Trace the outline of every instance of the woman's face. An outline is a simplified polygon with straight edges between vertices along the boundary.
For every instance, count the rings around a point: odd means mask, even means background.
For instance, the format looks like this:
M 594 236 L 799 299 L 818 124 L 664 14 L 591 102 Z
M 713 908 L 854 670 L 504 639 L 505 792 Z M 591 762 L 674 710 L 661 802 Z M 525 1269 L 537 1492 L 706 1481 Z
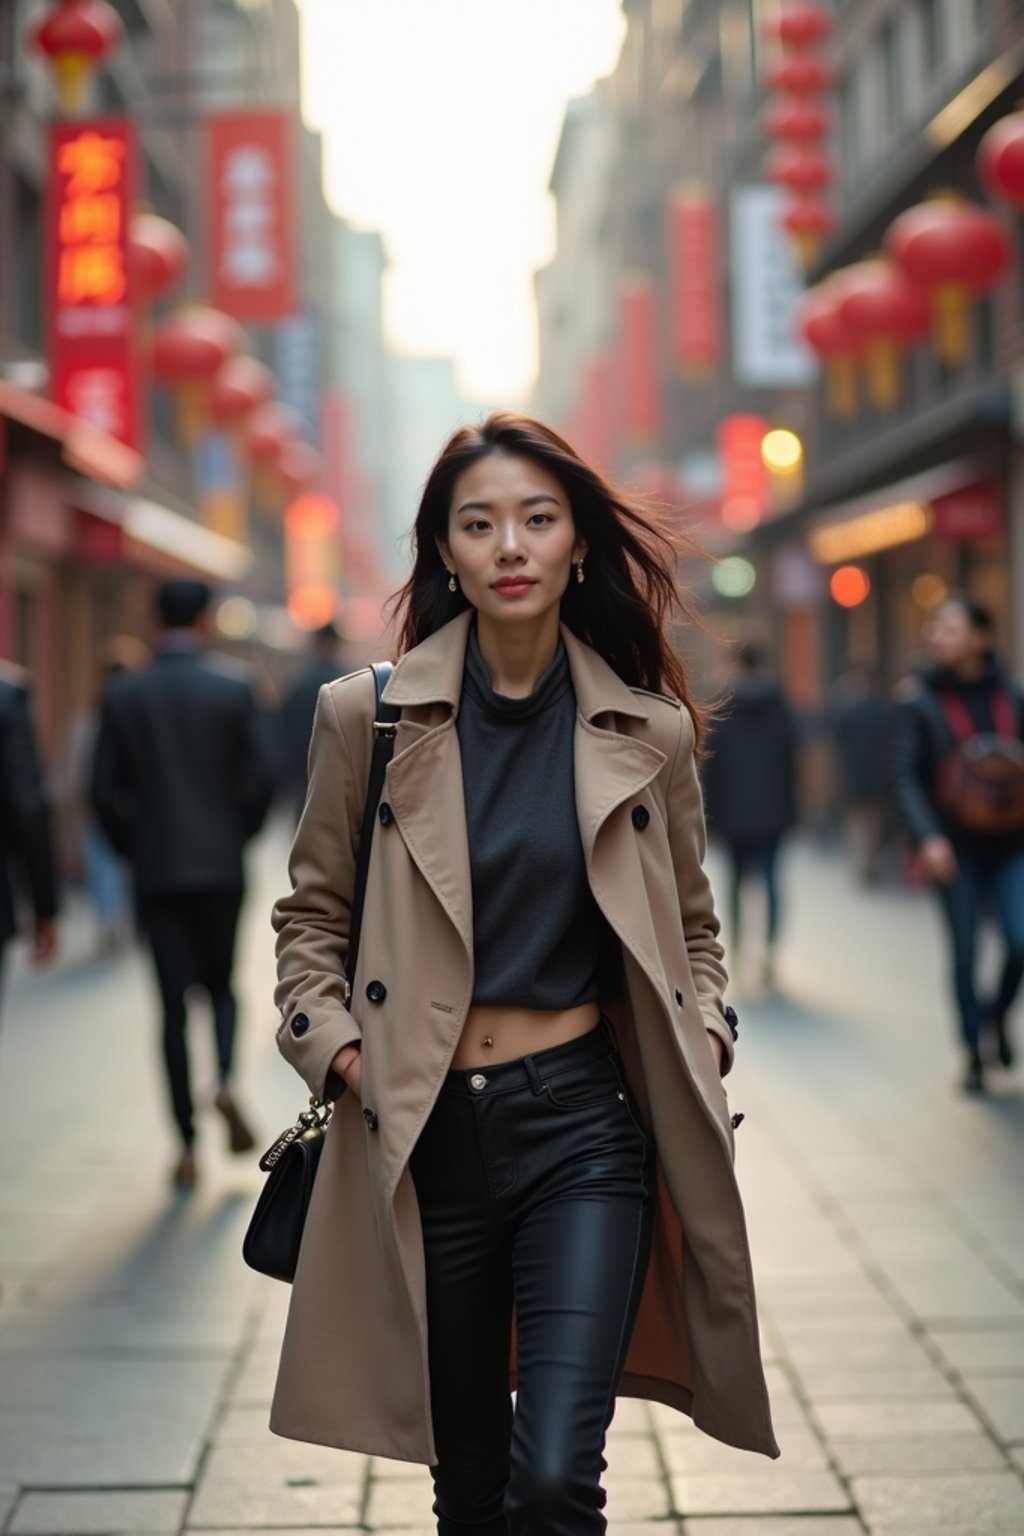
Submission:
M 988 642 L 985 632 L 973 627 L 966 611 L 959 602 L 947 602 L 940 605 L 931 619 L 925 632 L 925 638 L 929 654 L 936 663 L 944 667 L 954 667 L 979 657 L 984 653 Z
M 558 604 L 568 584 L 574 562 L 586 556 L 586 541 L 578 539 L 568 497 L 557 478 L 531 459 L 495 451 L 467 468 L 455 482 L 448 520 L 447 540 L 437 537 L 438 549 L 448 570 L 454 572 L 468 601 L 482 614 L 501 624 L 534 620 Z

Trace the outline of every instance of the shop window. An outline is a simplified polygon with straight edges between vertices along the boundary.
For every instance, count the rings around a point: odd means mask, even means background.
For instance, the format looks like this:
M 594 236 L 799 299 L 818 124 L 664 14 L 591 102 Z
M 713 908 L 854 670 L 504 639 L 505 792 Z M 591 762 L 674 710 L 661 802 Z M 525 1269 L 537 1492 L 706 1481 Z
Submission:
M 14 302 L 12 308 L 12 327 L 16 336 L 26 347 L 36 351 L 42 351 L 42 284 L 39 251 L 41 247 L 41 198 L 36 188 L 20 176 L 15 178 L 14 238 L 15 244 Z

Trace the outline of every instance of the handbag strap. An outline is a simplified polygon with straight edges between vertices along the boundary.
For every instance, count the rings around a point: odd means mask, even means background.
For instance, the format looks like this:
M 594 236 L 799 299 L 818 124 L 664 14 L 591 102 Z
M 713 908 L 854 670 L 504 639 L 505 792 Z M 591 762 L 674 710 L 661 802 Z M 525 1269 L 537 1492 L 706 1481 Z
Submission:
M 946 721 L 959 743 L 964 743 L 979 732 L 966 705 L 958 695 L 948 690 L 941 690 L 938 696 Z M 991 697 L 991 703 L 996 735 L 1016 739 L 1018 735 L 1016 712 L 1006 689 L 995 689 Z
M 402 717 L 398 706 L 384 704 L 382 695 L 393 669 L 390 663 L 377 663 L 372 665 L 375 687 L 375 711 L 373 727 L 373 746 L 363 820 L 357 856 L 355 880 L 351 908 L 349 938 L 345 970 L 350 987 L 355 976 L 361 933 L 364 901 L 373 835 L 378 805 L 385 780 L 387 766 L 393 754 L 397 721 Z

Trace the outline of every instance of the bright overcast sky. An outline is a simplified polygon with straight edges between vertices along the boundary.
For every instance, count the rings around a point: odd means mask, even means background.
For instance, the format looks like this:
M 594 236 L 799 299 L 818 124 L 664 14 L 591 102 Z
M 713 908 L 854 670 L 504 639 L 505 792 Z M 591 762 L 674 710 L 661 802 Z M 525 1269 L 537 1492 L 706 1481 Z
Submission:
M 624 28 L 619 0 L 301 0 L 304 40 L 304 110 L 309 123 L 324 131 L 327 193 L 331 206 L 358 226 L 382 232 L 391 264 L 385 292 L 388 338 L 402 352 L 454 355 L 462 388 L 475 397 L 512 402 L 524 396 L 536 371 L 536 327 L 531 274 L 553 251 L 553 216 L 546 188 L 566 103 L 613 69 Z

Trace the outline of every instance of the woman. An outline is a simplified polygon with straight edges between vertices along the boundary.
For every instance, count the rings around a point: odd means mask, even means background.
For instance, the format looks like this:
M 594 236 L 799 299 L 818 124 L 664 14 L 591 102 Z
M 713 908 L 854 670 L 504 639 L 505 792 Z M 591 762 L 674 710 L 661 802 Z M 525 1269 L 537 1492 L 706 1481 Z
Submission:
M 415 568 L 401 598 L 401 658 L 383 696 L 402 710 L 372 850 L 360 957 L 350 1000 L 341 973 L 371 745 L 373 678 L 364 670 L 322 690 L 313 735 L 308 796 L 291 857 L 292 894 L 277 903 L 279 1047 L 319 1098 L 343 1079 L 304 1234 L 271 1421 L 276 1433 L 432 1465 L 439 1534 L 564 1536 L 604 1531 L 601 1451 L 617 1392 L 670 1402 L 724 1441 L 775 1456 L 742 1210 L 732 1170 L 732 1125 L 720 1078 L 732 1062 L 734 1014 L 721 1002 L 726 976 L 703 859 L 704 829 L 694 758 L 699 720 L 662 629 L 676 595 L 674 548 L 544 425 L 503 411 L 451 438 L 428 480 L 417 517 Z

